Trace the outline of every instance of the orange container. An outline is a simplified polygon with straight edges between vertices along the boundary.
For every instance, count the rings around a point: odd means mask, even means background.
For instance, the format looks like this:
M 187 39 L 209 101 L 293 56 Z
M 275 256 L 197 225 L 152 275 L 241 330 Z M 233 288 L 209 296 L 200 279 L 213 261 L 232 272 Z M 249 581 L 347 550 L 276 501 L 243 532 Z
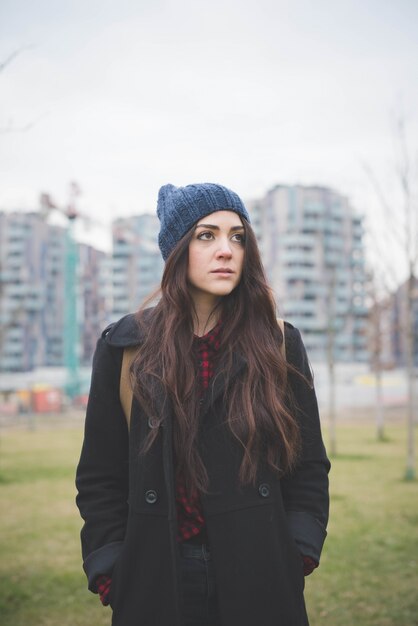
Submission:
M 60 412 L 62 408 L 62 392 L 58 389 L 51 388 L 36 388 L 32 390 L 32 410 L 36 413 L 45 413 Z
M 28 413 L 31 408 L 31 392 L 27 389 L 23 389 L 21 390 L 17 390 L 16 393 L 20 413 Z

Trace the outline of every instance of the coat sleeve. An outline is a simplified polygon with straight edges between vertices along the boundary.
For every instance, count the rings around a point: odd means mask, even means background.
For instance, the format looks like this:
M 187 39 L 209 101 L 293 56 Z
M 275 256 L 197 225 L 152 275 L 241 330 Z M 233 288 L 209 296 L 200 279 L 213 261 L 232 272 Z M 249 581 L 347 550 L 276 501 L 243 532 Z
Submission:
M 303 377 L 294 372 L 289 372 L 288 380 L 295 403 L 298 422 L 300 426 L 302 443 L 299 460 L 294 470 L 281 480 L 284 504 L 291 532 L 302 554 L 311 557 L 319 564 L 322 547 L 325 540 L 329 511 L 328 473 L 330 469 L 330 463 L 327 457 L 322 437 L 316 396 L 307 355 L 299 331 L 290 325 L 286 327 L 286 348 L 288 362 L 301 373 Z
M 128 429 L 119 397 L 120 370 L 123 350 L 111 348 L 103 337 L 98 341 L 94 357 L 91 385 L 86 415 L 84 438 L 81 455 L 76 474 L 76 485 L 78 492 L 76 502 L 84 522 L 81 532 L 83 567 L 86 573 L 90 590 L 96 592 L 95 583 L 97 576 L 101 574 L 109 575 L 120 552 L 125 533 L 128 510 Z

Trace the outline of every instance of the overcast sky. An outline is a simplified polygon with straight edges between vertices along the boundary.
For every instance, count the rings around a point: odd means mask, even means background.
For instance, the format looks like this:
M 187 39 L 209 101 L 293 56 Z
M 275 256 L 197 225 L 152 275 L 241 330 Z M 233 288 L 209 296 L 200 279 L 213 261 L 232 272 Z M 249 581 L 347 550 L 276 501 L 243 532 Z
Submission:
M 192 0 L 74 0 L 63 2 L 48 0 L 0 0 L 0 63 L 16 50 L 23 49 L 0 74 L 0 209 L 34 209 L 42 190 L 50 192 L 59 202 L 66 202 L 69 181 L 76 180 L 83 192 L 80 202 L 82 210 L 103 221 L 140 212 L 155 210 L 158 187 L 169 182 L 178 185 L 201 181 L 220 182 L 236 190 L 244 199 L 260 196 L 276 183 L 324 184 L 348 194 L 359 211 L 364 213 L 371 200 L 369 185 L 361 165 L 365 160 L 389 186 L 394 159 L 391 114 L 402 109 L 406 117 L 411 149 L 418 149 L 418 2 L 414 0 L 213 0 L 209 1 Z

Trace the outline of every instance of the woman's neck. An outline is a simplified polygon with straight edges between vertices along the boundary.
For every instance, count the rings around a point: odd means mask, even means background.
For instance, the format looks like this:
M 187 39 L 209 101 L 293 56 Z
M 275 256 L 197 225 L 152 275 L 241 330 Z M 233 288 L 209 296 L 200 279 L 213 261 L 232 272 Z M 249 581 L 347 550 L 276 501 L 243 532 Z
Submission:
M 210 329 L 214 327 L 219 320 L 221 312 L 221 310 L 218 304 L 220 299 L 216 299 L 196 298 L 194 302 L 196 316 L 194 320 L 194 334 L 200 337 L 207 333 Z

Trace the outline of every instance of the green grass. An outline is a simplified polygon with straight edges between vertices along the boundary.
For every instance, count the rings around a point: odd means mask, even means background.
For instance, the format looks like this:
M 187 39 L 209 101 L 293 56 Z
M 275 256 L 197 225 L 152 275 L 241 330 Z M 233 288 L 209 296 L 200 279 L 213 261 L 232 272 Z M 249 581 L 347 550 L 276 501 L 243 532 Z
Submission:
M 331 507 L 329 528 L 320 569 L 306 581 L 306 594 L 312 626 L 323 624 L 330 626 L 418 626 L 418 482 L 404 482 L 405 462 L 405 428 L 398 423 L 387 428 L 387 441 L 376 442 L 372 426 L 357 423 L 338 427 L 339 456 L 332 460 L 331 481 Z
M 74 503 L 75 493 L 74 476 L 82 439 L 82 431 L 80 426 L 39 429 L 33 432 L 19 430 L 1 432 L 0 464 L 0 500 L 1 504 L 0 535 L 0 620 L 2 626 L 103 626 L 110 624 L 110 610 L 102 607 L 97 597 L 87 591 L 85 577 L 80 567 L 81 559 L 79 540 L 81 521 Z
M 387 442 L 375 442 L 373 426 L 357 421 L 351 424 L 341 423 L 338 428 L 339 456 L 332 460 L 331 485 L 332 489 L 331 518 L 320 569 L 306 580 L 306 597 L 311 626 L 418 626 L 418 482 L 403 482 L 405 450 L 405 429 L 400 423 L 393 423 L 386 428 Z M 79 543 L 80 518 L 74 504 L 74 474 L 82 439 L 81 424 L 63 424 L 58 428 L 49 423 L 35 430 L 7 429 L 1 433 L 0 458 L 0 613 L 2 626 L 104 626 L 110 624 L 110 610 L 102 608 L 97 597 L 88 592 L 82 570 Z

